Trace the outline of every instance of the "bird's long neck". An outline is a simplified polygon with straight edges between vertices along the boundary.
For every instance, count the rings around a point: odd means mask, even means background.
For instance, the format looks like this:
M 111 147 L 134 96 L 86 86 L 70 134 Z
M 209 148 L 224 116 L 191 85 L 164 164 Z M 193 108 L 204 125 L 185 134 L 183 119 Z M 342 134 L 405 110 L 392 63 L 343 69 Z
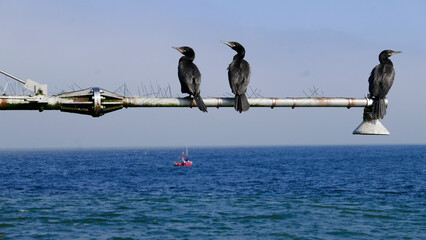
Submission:
M 180 61 L 186 61 L 193 62 L 195 58 L 195 56 L 182 56 L 180 59 Z
M 245 55 L 245 50 L 243 47 L 241 50 L 240 48 L 237 52 L 237 53 L 233 58 L 234 61 L 242 61 L 240 60 L 244 59 Z
M 392 61 L 387 57 L 389 56 L 380 56 L 379 58 L 380 64 L 385 65 L 385 64 L 393 66 L 393 65 Z

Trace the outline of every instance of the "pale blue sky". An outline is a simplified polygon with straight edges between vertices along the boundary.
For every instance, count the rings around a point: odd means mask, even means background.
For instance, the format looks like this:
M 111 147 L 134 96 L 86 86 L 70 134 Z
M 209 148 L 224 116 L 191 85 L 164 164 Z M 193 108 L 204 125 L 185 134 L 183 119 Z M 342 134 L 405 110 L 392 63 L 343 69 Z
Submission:
M 426 144 L 425 56 L 426 52 L 426 1 L 60 1 L 0 0 L 0 69 L 24 79 L 29 78 L 48 85 L 50 94 L 71 90 L 74 83 L 83 88 L 97 86 L 113 91 L 125 82 L 133 94 L 137 95 L 140 82 L 171 86 L 173 95 L 178 96 L 180 87 L 177 77 L 177 62 L 180 56 L 171 46 L 191 45 L 196 52 L 196 62 L 203 75 L 201 92 L 204 97 L 223 96 L 230 92 L 225 69 L 235 54 L 219 40 L 238 41 L 246 47 L 246 58 L 252 66 L 251 87 L 259 89 L 264 97 L 299 97 L 315 85 L 327 96 L 363 97 L 368 91 L 368 77 L 371 70 L 378 62 L 377 55 L 384 49 L 402 50 L 403 54 L 392 56 L 396 71 L 395 83 L 388 96 L 389 102 L 388 114 L 382 122 L 391 131 L 391 136 L 353 136 L 352 131 L 362 120 L 362 109 L 267 109 L 253 108 L 247 113 L 239 114 L 232 109 L 209 108 L 209 114 L 203 114 L 196 109 L 124 109 L 98 118 L 55 111 L 0 111 L 0 148 L 122 147 L 179 146 L 288 145 L 344 144 Z M 7 80 L 0 75 L 0 83 L 3 87 Z

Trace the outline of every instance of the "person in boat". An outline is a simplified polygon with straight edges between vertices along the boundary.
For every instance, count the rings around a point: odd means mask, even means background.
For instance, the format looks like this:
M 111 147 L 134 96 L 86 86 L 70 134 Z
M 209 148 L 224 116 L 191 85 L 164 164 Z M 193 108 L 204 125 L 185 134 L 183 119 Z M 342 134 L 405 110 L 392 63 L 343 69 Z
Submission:
M 185 164 L 187 159 L 186 158 L 187 156 L 183 153 L 185 152 L 182 152 L 182 156 L 181 159 L 183 164 Z

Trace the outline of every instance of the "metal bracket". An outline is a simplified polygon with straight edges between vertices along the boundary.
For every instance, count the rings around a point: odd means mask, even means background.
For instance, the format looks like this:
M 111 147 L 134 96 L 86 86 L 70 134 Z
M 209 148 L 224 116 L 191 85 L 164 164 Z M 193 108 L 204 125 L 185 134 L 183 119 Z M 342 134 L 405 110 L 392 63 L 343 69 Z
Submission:
M 61 105 L 60 110 L 66 112 L 70 112 L 83 114 L 90 115 L 94 117 L 100 117 L 106 113 L 114 111 L 123 108 L 123 96 L 119 95 L 97 87 L 96 87 L 86 89 L 73 92 L 65 93 L 58 95 L 59 98 L 66 100 L 60 103 Z
M 353 132 L 354 135 L 389 135 L 390 133 L 384 126 L 380 121 L 379 119 L 373 119 L 372 116 L 372 106 L 370 106 L 364 108 L 363 119 L 363 121 Z
M 12 75 L 0 70 L 0 74 L 2 74 L 19 82 L 25 85 L 24 86 L 24 87 L 29 90 L 38 95 L 47 95 L 47 84 L 41 84 L 30 79 L 29 80 L 28 78 L 26 82 Z M 4 92 L 3 93 L 4 95 Z

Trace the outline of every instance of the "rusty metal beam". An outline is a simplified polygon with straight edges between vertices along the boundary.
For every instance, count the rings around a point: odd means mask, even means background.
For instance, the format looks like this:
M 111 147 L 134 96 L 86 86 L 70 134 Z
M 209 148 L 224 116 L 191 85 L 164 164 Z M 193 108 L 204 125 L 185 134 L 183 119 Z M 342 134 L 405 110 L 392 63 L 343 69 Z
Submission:
M 24 84 L 26 88 L 38 95 L 26 96 L 10 96 L 4 95 L 0 96 L 0 110 L 53 110 L 90 115 L 94 117 L 100 117 L 106 113 L 118 110 L 122 108 L 137 107 L 192 107 L 196 106 L 195 101 L 190 98 L 159 98 L 137 97 L 125 97 L 109 91 L 96 87 L 61 94 L 54 96 L 46 96 L 47 92 L 47 85 L 38 83 L 28 79 L 27 82 L 5 72 L 0 70 L 0 73 L 17 81 Z M 371 119 L 371 113 L 373 100 L 367 97 L 363 98 L 327 97 L 321 98 L 249 98 L 248 100 L 251 107 L 289 107 L 293 108 L 300 107 L 344 107 L 348 108 L 357 107 L 364 107 L 364 111 L 363 122 L 354 130 L 353 134 L 369 135 L 389 135 L 389 131 L 382 125 L 378 119 Z M 204 102 L 207 107 L 234 107 L 234 98 L 227 98 L 213 97 L 211 98 L 205 98 Z M 386 105 L 389 103 L 385 99 Z
M 91 88 L 70 93 L 66 93 L 55 96 L 36 95 L 34 96 L 0 96 L 0 110 L 61 110 L 59 111 L 90 115 L 94 117 L 99 117 L 106 113 L 118 110 L 122 108 L 137 107 L 191 107 L 195 106 L 195 100 L 187 98 L 158 98 L 136 97 L 123 97 L 99 88 Z M 370 135 L 389 135 L 389 131 L 376 119 L 371 119 L 371 108 L 373 100 L 369 98 L 351 98 L 338 97 L 334 98 L 248 98 L 251 107 L 268 107 L 272 108 L 279 107 L 289 107 L 293 108 L 300 107 L 344 107 L 348 108 L 355 107 L 364 107 L 364 113 L 363 121 L 353 134 Z M 205 106 L 212 107 L 234 107 L 234 98 L 204 98 Z
M 272 108 L 279 107 L 289 107 L 293 108 L 300 107 L 344 107 L 348 108 L 355 107 L 367 107 L 372 105 L 372 99 L 366 98 L 347 98 L 340 97 L 336 98 L 248 98 L 251 107 L 268 107 Z M 37 96 L 0 96 L 0 110 L 38 110 L 37 105 L 42 105 L 48 107 L 45 109 L 54 110 L 59 110 L 61 104 L 92 104 L 89 99 L 83 102 L 77 97 L 71 97 L 49 96 L 35 95 Z M 190 107 L 195 106 L 195 102 L 191 99 L 185 98 L 158 98 L 136 97 L 123 97 L 123 99 L 113 102 L 102 102 L 102 105 L 119 104 L 123 104 L 123 107 L 129 108 L 130 107 Z M 205 98 L 204 101 L 207 107 L 233 107 L 234 103 L 234 98 Z M 95 99 L 99 102 L 99 97 Z
M 372 99 L 366 98 L 350 98 L 338 97 L 334 98 L 328 97 L 330 98 L 248 98 L 251 107 L 289 107 L 293 108 L 298 107 L 345 107 L 349 108 L 354 107 L 366 107 L 372 105 Z M 191 99 L 185 98 L 157 98 L 135 97 L 125 97 L 123 100 L 123 106 L 126 107 L 188 107 L 195 106 L 195 102 Z M 207 107 L 234 107 L 234 98 L 205 98 L 204 102 Z

